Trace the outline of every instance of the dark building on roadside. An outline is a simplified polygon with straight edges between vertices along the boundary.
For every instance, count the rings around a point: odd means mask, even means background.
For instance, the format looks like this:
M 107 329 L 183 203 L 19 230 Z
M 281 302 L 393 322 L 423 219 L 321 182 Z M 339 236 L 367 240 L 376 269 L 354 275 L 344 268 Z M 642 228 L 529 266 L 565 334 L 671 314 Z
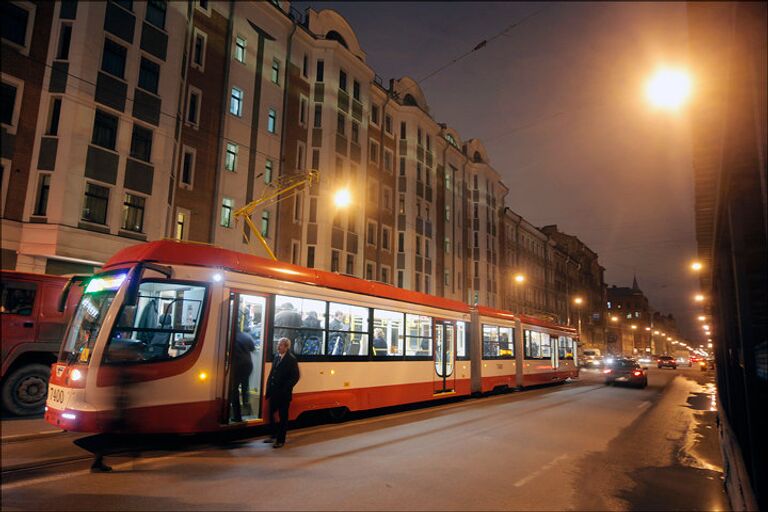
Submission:
M 629 355 L 643 355 L 652 353 L 651 338 L 652 330 L 652 312 L 648 299 L 640 288 L 635 277 L 631 287 L 621 287 L 614 285 L 607 288 L 607 297 L 606 306 L 611 328 L 608 337 L 608 352 L 614 354 Z
M 768 400 L 768 244 L 768 46 L 768 4 L 764 2 L 689 2 L 687 8 L 690 59 L 697 86 L 690 108 L 694 175 L 696 233 L 699 257 L 704 264 L 700 285 L 705 299 L 702 314 L 710 316 L 718 385 L 719 423 L 725 463 L 725 484 L 733 509 L 768 510 L 768 416 L 765 411 Z

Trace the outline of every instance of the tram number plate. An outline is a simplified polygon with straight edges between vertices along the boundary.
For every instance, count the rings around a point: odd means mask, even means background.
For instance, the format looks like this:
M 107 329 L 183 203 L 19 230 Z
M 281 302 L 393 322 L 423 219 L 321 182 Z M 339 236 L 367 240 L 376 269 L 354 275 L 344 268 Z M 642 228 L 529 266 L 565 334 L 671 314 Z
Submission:
M 48 394 L 47 401 L 47 405 L 55 409 L 64 409 L 66 404 L 67 393 L 66 389 L 55 385 L 49 384 Z

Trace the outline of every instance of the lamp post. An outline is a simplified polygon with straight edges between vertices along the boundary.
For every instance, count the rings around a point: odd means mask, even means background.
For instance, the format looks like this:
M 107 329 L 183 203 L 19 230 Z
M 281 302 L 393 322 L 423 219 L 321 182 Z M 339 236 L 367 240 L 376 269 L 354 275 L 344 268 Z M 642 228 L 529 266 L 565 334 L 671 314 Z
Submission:
M 519 272 L 513 275 L 514 285 L 516 309 L 515 312 L 518 313 L 522 313 L 520 305 L 520 293 L 522 286 L 525 282 L 526 278 L 523 273 Z
M 575 304 L 577 311 L 578 318 L 577 316 L 577 330 L 580 342 L 583 344 L 582 335 L 582 306 L 584 302 L 584 298 L 578 296 L 573 299 L 574 306 Z

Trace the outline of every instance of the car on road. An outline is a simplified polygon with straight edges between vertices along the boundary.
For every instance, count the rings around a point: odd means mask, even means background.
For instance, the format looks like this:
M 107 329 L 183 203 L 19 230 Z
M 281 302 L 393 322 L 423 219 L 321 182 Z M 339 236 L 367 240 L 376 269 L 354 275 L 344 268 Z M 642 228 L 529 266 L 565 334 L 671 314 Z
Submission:
M 631 359 L 623 358 L 618 358 L 610 365 L 603 369 L 606 385 L 617 384 L 625 384 L 635 386 L 641 388 L 645 388 L 648 382 L 646 368 L 642 366 L 637 362 Z
M 670 356 L 660 356 L 657 361 L 657 365 L 659 369 L 666 367 L 674 369 L 678 368 L 677 367 L 677 363 L 676 359 Z
M 704 359 L 703 357 L 699 356 L 690 356 L 689 361 L 689 366 L 692 367 L 693 367 L 693 365 L 697 364 Z
M 603 358 L 599 349 L 589 348 L 581 350 L 581 358 L 580 365 L 585 368 L 600 368 L 603 364 Z
M 715 360 L 712 356 L 707 358 L 702 358 L 699 362 L 699 367 L 701 371 L 705 371 L 709 369 L 714 369 L 715 365 Z

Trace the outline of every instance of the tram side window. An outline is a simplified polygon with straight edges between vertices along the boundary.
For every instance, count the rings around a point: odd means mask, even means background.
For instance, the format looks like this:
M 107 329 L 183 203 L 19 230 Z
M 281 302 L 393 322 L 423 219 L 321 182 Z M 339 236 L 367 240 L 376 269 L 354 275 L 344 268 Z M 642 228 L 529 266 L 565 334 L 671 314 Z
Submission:
M 466 327 L 465 322 L 458 321 L 456 324 L 457 333 L 456 338 L 456 354 L 457 358 L 467 358 Z
M 396 312 L 374 309 L 372 349 L 374 356 L 403 356 L 404 332 L 404 314 Z
M 559 339 L 559 355 L 560 359 L 569 360 L 573 360 L 573 340 L 571 337 L 561 336 Z
M 499 327 L 499 347 L 500 355 L 504 358 L 514 358 L 514 329 L 509 327 Z
M 541 333 L 541 354 L 542 358 L 550 358 L 552 355 L 552 341 L 557 338 L 552 337 L 548 334 L 544 333 Z
M 328 354 L 334 356 L 368 356 L 369 309 L 362 307 L 337 303 L 329 303 L 330 320 L 328 326 Z
M 305 356 L 325 355 L 326 301 L 276 295 L 275 300 L 275 308 L 273 336 L 273 354 L 277 352 L 277 343 L 281 337 L 285 337 L 291 340 L 291 348 L 295 354 Z
M 549 357 L 549 355 L 544 355 L 543 341 L 544 336 L 548 337 L 545 345 L 549 346 L 548 335 L 530 330 L 524 330 L 524 351 L 526 359 L 544 359 Z
M 428 316 L 406 314 L 406 356 L 432 356 L 432 318 Z
M 498 327 L 483 324 L 483 358 L 495 358 L 499 356 L 499 338 Z
M 123 307 L 111 335 L 105 358 L 106 362 L 150 362 L 168 360 L 182 356 L 190 351 L 197 341 L 200 321 L 206 292 L 206 286 L 178 282 L 158 281 L 144 281 L 139 288 L 137 304 Z
M 28 316 L 32 314 L 37 285 L 34 283 L 28 283 L 17 281 L 4 281 L 0 284 L 1 290 L 0 313 Z

